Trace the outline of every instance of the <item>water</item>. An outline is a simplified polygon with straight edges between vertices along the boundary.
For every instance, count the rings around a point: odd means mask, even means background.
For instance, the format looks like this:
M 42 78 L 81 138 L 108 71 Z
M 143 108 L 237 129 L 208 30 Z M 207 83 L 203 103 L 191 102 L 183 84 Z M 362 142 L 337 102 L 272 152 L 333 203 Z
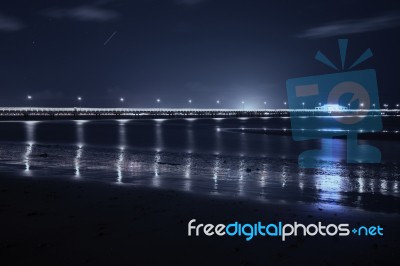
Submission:
M 190 192 L 248 198 L 266 201 L 287 202 L 292 201 L 311 202 L 339 207 L 344 205 L 370 209 L 379 209 L 374 203 L 379 197 L 380 210 L 392 212 L 398 210 L 400 163 L 397 154 L 400 149 L 400 141 L 373 140 L 367 142 L 380 148 L 383 155 L 383 163 L 376 165 L 347 165 L 342 158 L 346 152 L 346 142 L 342 139 L 336 139 L 332 141 L 335 156 L 330 161 L 322 162 L 320 169 L 302 169 L 297 166 L 297 155 L 307 149 L 317 148 L 321 145 L 320 141 L 294 142 L 290 136 L 278 135 L 254 134 L 267 129 L 283 130 L 290 127 L 288 118 L 253 118 L 251 119 L 208 119 L 144 120 L 78 121 L 14 122 L 0 122 L 0 171 L 16 173 L 33 177 L 72 178 L 78 180 L 88 179 L 122 185 L 129 185 L 181 190 Z M 390 202 L 387 206 L 381 202 Z

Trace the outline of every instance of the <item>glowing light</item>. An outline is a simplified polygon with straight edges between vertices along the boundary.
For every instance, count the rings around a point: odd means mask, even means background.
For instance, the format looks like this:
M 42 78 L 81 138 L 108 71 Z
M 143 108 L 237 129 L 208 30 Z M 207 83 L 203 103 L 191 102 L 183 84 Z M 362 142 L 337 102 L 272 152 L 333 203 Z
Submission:
M 348 110 L 348 108 L 337 104 L 328 104 L 318 107 L 317 107 L 314 109 L 320 111 L 337 112 L 342 112 Z M 349 106 L 351 105 L 349 104 L 348 104 Z

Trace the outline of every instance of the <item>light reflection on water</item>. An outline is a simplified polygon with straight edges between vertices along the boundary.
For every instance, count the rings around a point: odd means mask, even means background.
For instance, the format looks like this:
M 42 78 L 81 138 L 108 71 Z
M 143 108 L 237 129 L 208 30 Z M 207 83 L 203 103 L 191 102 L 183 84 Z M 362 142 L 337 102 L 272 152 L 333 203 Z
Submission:
M 27 146 L 26 144 L 26 150 L 24 156 L 25 167 L 25 171 L 28 172 L 30 171 L 30 157 L 32 153 L 33 142 L 29 142 Z
M 24 122 L 25 138 L 19 142 L 1 143 L 0 158 L 3 162 L 0 166 L 5 169 L 10 169 L 14 166 L 23 165 L 26 174 L 40 176 L 45 168 L 47 175 L 52 170 L 54 174 L 99 180 L 112 183 L 127 184 L 188 191 L 198 193 L 214 193 L 230 196 L 241 196 L 259 199 L 286 201 L 290 200 L 301 201 L 310 201 L 340 205 L 362 205 L 363 197 L 367 195 L 377 195 L 399 197 L 399 167 L 397 162 L 389 162 L 383 165 L 347 165 L 339 160 L 323 163 L 321 169 L 312 170 L 298 168 L 296 158 L 297 154 L 308 145 L 301 143 L 293 143 L 289 137 L 271 136 L 260 134 L 237 133 L 223 130 L 233 125 L 225 124 L 227 120 L 212 120 L 211 124 L 205 124 L 203 120 L 190 120 L 185 121 L 153 120 L 147 123 L 149 131 L 132 137 L 131 133 L 143 130 L 140 124 L 127 120 L 119 120 L 115 123 L 101 123 L 106 126 L 116 129 L 116 145 L 88 145 L 86 139 L 91 139 L 91 135 L 85 135 L 86 126 L 96 122 L 84 121 L 73 121 L 76 134 L 75 143 L 65 144 L 36 143 L 36 130 L 43 122 Z M 335 155 L 340 156 L 346 146 L 343 140 L 324 141 L 323 145 L 331 147 Z M 260 128 L 265 127 L 264 123 L 269 123 L 269 118 L 253 122 L 249 119 L 235 122 L 238 128 L 245 127 L 247 123 L 260 123 Z M 135 148 L 135 143 L 140 144 L 142 135 L 144 139 L 154 137 L 151 146 Z M 70 123 L 61 124 L 54 123 L 54 127 L 68 127 Z M 174 139 L 175 134 L 183 137 Z M 49 156 L 37 156 L 40 154 L 48 154 Z M 354 198 L 352 193 L 359 195 Z M 174 150 L 171 146 L 180 148 Z M 181 135 L 182 130 L 187 133 Z
M 121 184 L 124 182 L 122 181 L 123 175 L 123 169 L 125 169 L 124 164 L 124 149 L 122 146 L 120 149 L 119 157 L 118 155 L 118 160 L 116 165 L 117 171 L 117 183 Z
M 27 142 L 33 142 L 35 139 L 35 129 L 38 122 L 36 121 L 26 121 L 28 122 L 24 122 L 25 126 L 26 134 L 26 138 Z
M 193 166 L 192 165 L 193 162 L 192 155 L 191 153 L 188 153 L 186 158 L 185 167 L 185 172 L 184 189 L 186 191 L 191 191 L 191 182 L 190 182 L 192 174 L 191 175 L 191 170 Z
M 245 171 L 246 167 L 245 162 L 243 158 L 243 156 L 242 155 L 239 164 L 239 172 L 238 189 L 239 195 L 243 196 L 243 189 L 244 183 Z
M 74 160 L 75 176 L 75 177 L 79 178 L 80 176 L 80 162 L 82 155 L 83 149 L 85 144 L 84 137 L 84 124 L 88 121 L 84 120 L 77 120 L 75 121 L 76 129 L 76 134 L 77 144 L 76 155 Z
M 157 150 L 159 150 L 163 147 L 162 130 L 162 122 L 165 120 L 161 119 L 157 119 L 156 122 L 156 136 L 155 145 Z
M 78 145 L 76 152 L 75 161 L 74 159 L 75 175 L 76 177 L 80 177 L 80 160 L 82 156 L 83 145 Z
M 30 166 L 30 156 L 31 156 L 35 138 L 35 127 L 38 122 L 34 121 L 27 121 L 29 122 L 25 122 L 26 138 L 27 141 L 26 150 L 23 157 L 23 160 L 25 164 L 25 172 L 30 172 L 31 167 Z
M 221 167 L 221 160 L 219 156 L 215 156 L 215 160 L 213 170 L 213 174 L 214 186 L 213 188 L 215 192 L 218 192 L 218 181 L 219 171 Z
M 160 151 L 157 150 L 155 154 L 154 161 L 154 171 L 153 184 L 151 184 L 155 187 L 159 187 L 160 185 L 160 175 L 159 170 L 160 172 L 160 166 L 159 162 L 161 161 Z

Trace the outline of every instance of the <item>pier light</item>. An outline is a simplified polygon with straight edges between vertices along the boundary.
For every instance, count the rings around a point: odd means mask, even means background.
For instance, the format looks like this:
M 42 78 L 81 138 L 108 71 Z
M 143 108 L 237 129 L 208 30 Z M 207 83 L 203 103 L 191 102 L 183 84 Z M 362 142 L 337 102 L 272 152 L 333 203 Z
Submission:
M 302 102 L 303 108 L 303 110 L 305 106 L 305 102 Z
M 220 104 L 220 100 L 215 101 L 218 103 L 216 104 Z
M 161 100 L 159 98 L 156 100 L 158 104 L 159 102 L 160 104 Z
M 364 107 L 364 103 L 360 103 L 360 107 Z
M 124 102 L 124 98 L 120 98 L 120 101 L 123 102 Z
M 32 99 L 32 96 L 31 95 L 27 95 L 27 99 L 30 100 Z
M 81 107 L 82 97 L 80 96 L 78 96 L 77 99 L 79 102 L 79 108 L 83 107 L 82 106 Z
M 400 104 L 396 104 L 397 109 L 400 105 Z
M 190 99 L 188 101 L 190 105 L 192 102 L 192 100 Z

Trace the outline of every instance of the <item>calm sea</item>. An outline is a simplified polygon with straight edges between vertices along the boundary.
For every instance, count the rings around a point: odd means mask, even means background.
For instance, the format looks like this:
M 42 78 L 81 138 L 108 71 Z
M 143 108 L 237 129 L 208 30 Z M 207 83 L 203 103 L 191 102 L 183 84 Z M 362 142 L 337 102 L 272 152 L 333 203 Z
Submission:
M 71 178 L 75 180 L 91 179 L 115 184 L 181 190 L 189 192 L 248 198 L 260 200 L 285 202 L 290 201 L 310 202 L 335 206 L 354 206 L 367 209 L 374 209 L 373 198 L 380 197 L 379 202 L 389 202 L 388 206 L 379 209 L 390 212 L 397 211 L 399 204 L 392 204 L 399 199 L 400 160 L 398 155 L 400 150 L 400 141 L 392 140 L 360 140 L 360 142 L 376 146 L 381 149 L 383 160 L 381 164 L 348 164 L 342 158 L 346 153 L 346 139 L 333 139 L 330 144 L 334 147 L 334 157 L 322 163 L 319 169 L 303 169 L 298 167 L 297 158 L 302 151 L 318 148 L 324 140 L 295 142 L 290 135 L 271 135 L 262 133 L 269 130 L 283 131 L 290 127 L 288 118 L 250 118 L 248 119 L 200 119 L 134 120 L 59 121 L 0 122 L 0 171 L 40 178 L 44 176 L 55 178 Z

